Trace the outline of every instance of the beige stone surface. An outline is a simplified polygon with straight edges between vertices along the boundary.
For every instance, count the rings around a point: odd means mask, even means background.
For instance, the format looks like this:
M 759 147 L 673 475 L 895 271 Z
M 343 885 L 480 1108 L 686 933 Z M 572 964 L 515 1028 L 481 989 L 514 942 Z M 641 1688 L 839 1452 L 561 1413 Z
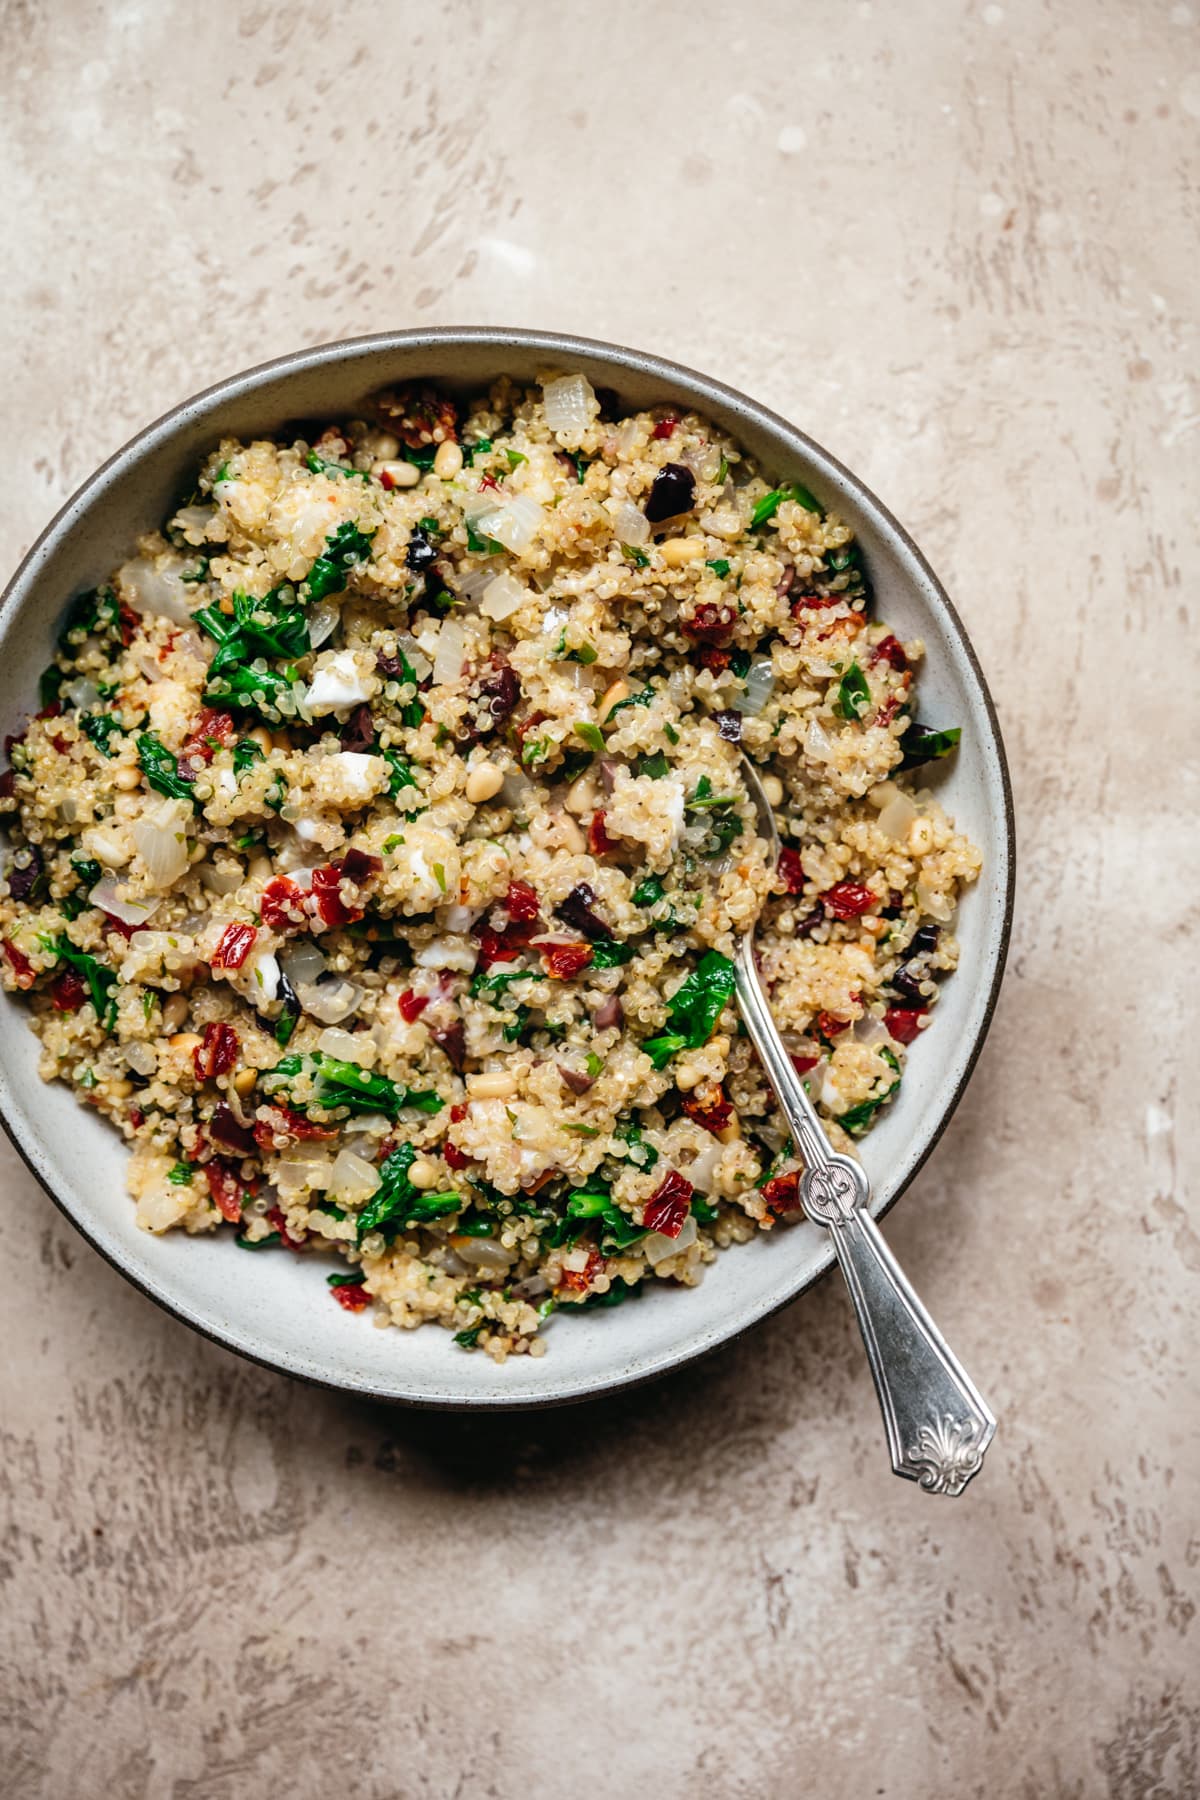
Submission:
M 1161 0 L 856 3 L 465 4 L 11 0 L 4 12 L 3 559 L 9 568 L 65 495 L 138 426 L 213 378 L 290 348 L 389 326 L 462 321 L 552 325 L 639 344 L 709 369 L 786 412 L 862 474 L 911 527 L 954 593 L 996 693 L 1014 768 L 1022 868 L 1011 968 L 989 1045 L 950 1133 L 888 1225 L 894 1243 L 1001 1414 L 986 1474 L 959 1504 L 936 1503 L 885 1473 L 874 1401 L 843 1293 L 831 1282 L 705 1366 L 607 1404 L 491 1422 L 374 1411 L 240 1363 L 161 1315 L 86 1248 L 5 1150 L 0 1198 L 0 1788 L 7 1800 L 642 1795 L 662 1800 L 914 1800 L 918 1796 L 1171 1800 L 1200 1794 L 1198 1406 L 1200 1231 L 1183 1186 L 1195 1158 L 1195 728 L 1197 136 L 1200 102 L 1197 6 Z

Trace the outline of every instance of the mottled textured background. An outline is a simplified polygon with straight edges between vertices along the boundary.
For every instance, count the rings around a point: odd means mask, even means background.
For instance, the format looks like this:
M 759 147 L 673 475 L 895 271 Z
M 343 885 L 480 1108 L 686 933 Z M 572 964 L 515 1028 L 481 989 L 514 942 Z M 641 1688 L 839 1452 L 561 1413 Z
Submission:
M 548 325 L 639 344 L 711 370 L 790 415 L 860 473 L 912 528 L 954 594 L 994 687 L 1013 764 L 1023 868 L 1010 972 L 987 1050 L 950 1133 L 888 1226 L 894 1243 L 1001 1414 L 985 1475 L 957 1505 L 933 1501 L 885 1473 L 874 1399 L 842 1292 L 831 1282 L 708 1364 L 626 1399 L 491 1423 L 384 1412 L 292 1385 L 190 1336 L 103 1266 L 3 1151 L 0 1470 L 0 1790 L 7 1800 L 241 1800 L 247 1796 L 625 1796 L 1170 1800 L 1200 1793 L 1198 1231 L 1183 1188 L 1195 1134 L 1194 1053 L 1185 1058 L 1189 929 L 1197 892 L 1194 667 L 1187 615 L 1197 574 L 1196 230 L 1200 63 L 1195 7 L 1163 0 L 852 3 L 469 4 L 8 0 L 4 20 L 3 565 L 11 566 L 66 494 L 133 430 L 213 378 L 293 347 L 382 328 L 442 321 Z

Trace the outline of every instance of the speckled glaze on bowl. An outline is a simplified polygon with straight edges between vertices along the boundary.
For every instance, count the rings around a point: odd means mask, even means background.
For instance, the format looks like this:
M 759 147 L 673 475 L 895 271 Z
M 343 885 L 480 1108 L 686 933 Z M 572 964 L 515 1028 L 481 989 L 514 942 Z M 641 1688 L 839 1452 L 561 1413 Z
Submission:
M 905 1191 L 944 1129 L 971 1075 L 993 1011 L 1007 950 L 1014 869 L 1012 804 L 1004 753 L 993 705 L 968 639 L 941 585 L 911 540 L 867 489 L 817 444 L 752 400 L 702 375 L 648 354 L 568 336 L 492 328 L 396 332 L 303 351 L 233 377 L 180 405 L 134 438 L 81 486 L 31 550 L 0 602 L 0 727 L 11 732 L 27 712 L 66 600 L 107 576 L 140 532 L 157 527 L 185 478 L 222 435 L 269 434 L 290 420 L 353 416 L 367 393 L 387 384 L 425 377 L 461 390 L 479 390 L 502 373 L 529 380 L 548 369 L 579 369 L 634 408 L 682 400 L 728 427 L 776 477 L 801 480 L 851 524 L 863 548 L 878 611 L 904 638 L 921 636 L 928 647 L 919 687 L 924 718 L 964 726 L 961 749 L 937 779 L 943 800 L 984 853 L 983 879 L 966 895 L 959 917 L 960 970 L 944 984 L 934 1027 L 911 1054 L 901 1095 L 863 1145 L 879 1216 Z M 0 1074 L 0 1117 L 23 1158 L 61 1210 L 111 1263 L 166 1310 L 228 1348 L 292 1375 L 379 1399 L 433 1407 L 524 1407 L 577 1400 L 650 1378 L 714 1349 L 795 1298 L 827 1270 L 833 1259 L 826 1234 L 811 1224 L 777 1231 L 720 1255 L 698 1290 L 657 1286 L 639 1302 L 553 1322 L 543 1359 L 512 1358 L 503 1367 L 455 1348 L 445 1330 L 382 1331 L 328 1303 L 324 1260 L 244 1255 L 230 1238 L 153 1237 L 138 1230 L 124 1183 L 125 1146 L 112 1129 L 82 1109 L 65 1086 L 42 1084 L 20 1002 L 6 999 Z

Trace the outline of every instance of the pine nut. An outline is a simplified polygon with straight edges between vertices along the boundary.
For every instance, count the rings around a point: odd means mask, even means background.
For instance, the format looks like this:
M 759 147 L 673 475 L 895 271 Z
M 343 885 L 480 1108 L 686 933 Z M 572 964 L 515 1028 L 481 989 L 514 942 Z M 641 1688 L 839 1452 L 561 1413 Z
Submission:
M 411 1165 L 408 1171 L 408 1179 L 413 1186 L 423 1190 L 433 1187 L 439 1178 L 439 1173 L 436 1163 L 426 1158 L 418 1157 Z
M 114 771 L 113 778 L 114 785 L 119 791 L 130 792 L 139 787 L 141 783 L 141 772 L 139 768 L 133 765 L 123 765 Z
M 493 1072 L 474 1075 L 468 1078 L 467 1091 L 472 1099 L 508 1098 L 517 1093 L 517 1082 L 514 1076 L 501 1072 Z
M 465 786 L 466 799 L 473 805 L 479 805 L 494 797 L 502 788 L 505 778 L 503 771 L 494 764 L 486 761 L 475 765 L 469 770 Z
M 189 1054 L 201 1046 L 202 1039 L 197 1033 L 181 1033 L 171 1037 L 169 1041 L 169 1048 L 174 1052 L 182 1054 Z
M 251 1068 L 243 1068 L 234 1075 L 233 1086 L 240 1096 L 250 1092 L 256 1084 L 258 1077 L 258 1070 Z
M 377 460 L 389 462 L 399 457 L 400 446 L 398 439 L 389 432 L 380 431 L 373 434 L 368 438 L 366 446 Z
M 675 1070 L 675 1085 L 680 1091 L 687 1092 L 695 1088 L 702 1078 L 701 1073 L 690 1064 L 685 1063 L 677 1066 Z
M 663 559 L 668 567 L 681 567 L 704 558 L 706 545 L 704 539 L 698 536 L 667 539 L 659 548 Z
M 782 804 L 784 792 L 781 780 L 776 776 L 768 774 L 762 778 L 762 788 L 769 805 L 776 809 Z
M 568 811 L 579 816 L 592 813 L 597 806 L 599 797 L 594 783 L 589 775 L 585 773 L 577 778 L 568 791 L 565 803 Z
M 134 1091 L 132 1082 L 124 1078 L 117 1078 L 109 1081 L 108 1086 L 110 1096 L 119 1099 L 127 1098 Z
M 257 725 L 248 734 L 249 738 L 261 749 L 265 756 L 273 748 L 273 740 L 270 732 L 265 726 Z
M 916 856 L 924 856 L 932 849 L 934 835 L 932 821 L 919 817 L 911 822 L 907 836 L 908 849 Z
M 372 475 L 379 479 L 387 478 L 386 484 L 392 488 L 408 488 L 416 486 L 420 479 L 420 471 L 416 465 L 405 460 L 387 460 L 374 463 L 371 468 Z
M 436 453 L 433 464 L 433 472 L 440 480 L 451 480 L 461 472 L 463 465 L 463 453 L 461 448 L 456 442 L 449 440 L 440 445 Z
M 626 680 L 618 679 L 608 689 L 602 698 L 598 711 L 598 716 L 601 726 L 605 723 L 615 707 L 628 698 L 632 690 Z
M 272 878 L 274 871 L 271 859 L 266 854 L 259 854 L 252 859 L 248 867 L 248 874 L 250 878 L 257 880 L 268 881 Z

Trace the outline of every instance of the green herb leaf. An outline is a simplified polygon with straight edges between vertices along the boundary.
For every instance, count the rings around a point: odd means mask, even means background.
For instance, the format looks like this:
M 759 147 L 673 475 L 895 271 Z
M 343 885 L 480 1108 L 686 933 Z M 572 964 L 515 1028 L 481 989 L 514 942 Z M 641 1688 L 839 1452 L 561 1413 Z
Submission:
M 601 939 L 593 943 L 592 967 L 599 969 L 620 966 L 629 962 L 633 958 L 634 950 L 632 945 L 609 939 Z
M 901 770 L 911 769 L 946 756 L 959 744 L 962 735 L 961 728 L 952 728 L 944 730 L 932 730 L 914 721 L 906 730 L 900 741 L 903 754 Z
M 365 1277 L 361 1269 L 348 1273 L 332 1273 L 326 1277 L 327 1283 L 331 1288 L 362 1286 L 365 1282 Z M 319 1210 L 328 1210 L 326 1207 Z
M 612 707 L 608 715 L 608 724 L 620 711 L 633 706 L 649 706 L 656 699 L 656 691 L 651 684 L 618 702 Z
M 636 767 L 639 775 L 648 776 L 653 779 L 662 779 L 670 773 L 671 766 L 669 760 L 664 752 L 659 751 L 652 754 L 643 756 L 638 759 Z
M 650 876 L 643 880 L 633 891 L 631 897 L 633 904 L 643 908 L 652 906 L 665 897 L 665 889 L 663 881 L 658 876 Z
M 659 1159 L 658 1151 L 644 1140 L 642 1129 L 632 1122 L 624 1122 L 617 1126 L 613 1135 L 628 1147 L 627 1159 L 643 1170 L 647 1171 L 653 1168 Z
M 872 702 L 869 686 L 863 672 L 857 662 L 853 662 L 840 679 L 836 706 L 842 717 L 849 721 L 859 721 Z
M 114 991 L 118 980 L 116 972 L 89 954 L 77 949 L 65 935 L 57 937 L 38 935 L 41 945 L 84 975 L 89 987 L 91 1001 L 102 1028 L 111 1033 L 116 1019 L 116 999 Z
M 605 741 L 602 732 L 598 726 L 593 723 L 585 721 L 575 723 L 573 728 L 576 736 L 580 738 L 594 754 L 602 754 L 605 748 Z
M 385 1230 L 389 1235 L 408 1226 L 431 1222 L 460 1210 L 463 1201 L 458 1194 L 438 1194 L 416 1188 L 409 1179 L 409 1171 L 417 1155 L 415 1145 L 403 1144 L 387 1158 L 379 1167 L 380 1185 L 358 1216 L 356 1229 L 359 1242 L 374 1230 Z
M 707 562 L 706 566 L 715 572 L 719 577 L 723 579 L 728 576 L 731 566 L 728 560 L 724 559 L 715 559 Z
M 167 1180 L 174 1185 L 192 1185 L 195 1165 L 187 1161 L 177 1161 L 168 1172 Z
M 638 567 L 644 567 L 648 566 L 650 559 L 648 555 L 638 548 L 622 544 L 621 549 L 624 557 Z
M 771 519 L 785 500 L 794 500 L 810 511 L 820 516 L 822 511 L 819 503 L 809 491 L 798 483 L 787 483 L 770 491 L 757 502 L 751 515 L 750 528 L 757 529 Z
M 303 597 L 310 603 L 345 589 L 352 569 L 369 558 L 375 530 L 365 533 L 349 522 L 345 522 L 328 536 L 322 554 L 313 565 L 302 588 Z
M 136 740 L 140 765 L 151 788 L 168 797 L 187 800 L 194 806 L 198 805 L 190 785 L 179 776 L 177 758 L 163 746 L 160 740 L 152 733 L 141 733 Z
M 355 478 L 368 483 L 372 477 L 367 473 L 323 458 L 315 451 L 310 450 L 305 459 L 307 468 L 314 473 L 323 473 L 348 478 Z
M 731 961 L 716 951 L 708 951 L 668 1003 L 668 1022 L 672 1030 L 654 1039 L 644 1041 L 641 1047 L 651 1058 L 656 1068 L 661 1068 L 681 1048 L 699 1048 L 711 1037 L 721 1012 L 734 993 L 734 968 Z
M 246 738 L 239 741 L 234 748 L 232 761 L 235 774 L 240 776 L 256 763 L 263 760 L 263 751 L 257 742 L 251 738 Z
M 79 723 L 82 730 L 95 747 L 106 757 L 110 757 L 113 753 L 110 743 L 112 737 L 121 733 L 123 729 L 121 721 L 112 715 L 84 713 L 80 714 Z

